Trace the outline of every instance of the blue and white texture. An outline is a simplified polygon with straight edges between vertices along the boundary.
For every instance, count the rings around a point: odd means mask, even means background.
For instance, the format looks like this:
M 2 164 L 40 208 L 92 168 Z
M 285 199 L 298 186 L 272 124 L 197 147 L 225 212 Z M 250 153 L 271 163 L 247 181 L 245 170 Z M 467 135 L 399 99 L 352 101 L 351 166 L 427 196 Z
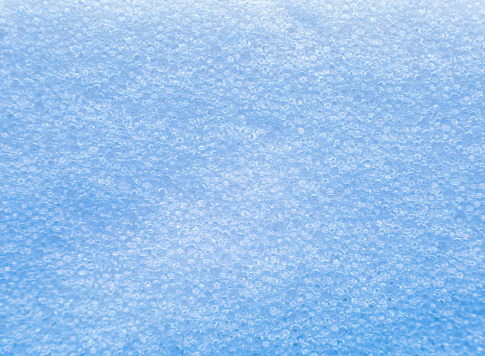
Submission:
M 485 355 L 485 190 L 485 125 L 484 121 L 485 9 L 482 1 L 375 1 L 237 0 L 231 1 L 5 0 L 0 2 L 0 350 L 2 355 L 476 355 Z

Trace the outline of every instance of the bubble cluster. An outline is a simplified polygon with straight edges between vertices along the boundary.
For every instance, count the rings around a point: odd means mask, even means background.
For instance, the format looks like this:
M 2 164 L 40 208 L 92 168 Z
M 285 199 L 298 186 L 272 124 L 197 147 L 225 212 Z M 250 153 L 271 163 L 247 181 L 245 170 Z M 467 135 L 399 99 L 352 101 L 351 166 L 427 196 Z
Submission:
M 471 0 L 385 3 L 374 1 L 249 0 L 163 1 L 25 1 L 2 2 L 0 9 L 0 355 L 479 355 L 484 353 L 485 161 L 483 107 L 485 13 L 480 3 Z

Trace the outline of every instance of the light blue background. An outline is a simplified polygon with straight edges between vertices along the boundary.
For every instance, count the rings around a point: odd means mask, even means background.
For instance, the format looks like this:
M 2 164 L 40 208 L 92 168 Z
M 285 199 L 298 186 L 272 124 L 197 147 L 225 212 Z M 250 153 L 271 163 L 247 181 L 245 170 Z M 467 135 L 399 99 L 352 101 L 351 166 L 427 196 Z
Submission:
M 484 355 L 484 190 L 485 186 L 484 123 L 484 6 L 476 1 L 175 1 L 166 2 L 118 1 L 14 1 L 0 3 L 0 355 Z

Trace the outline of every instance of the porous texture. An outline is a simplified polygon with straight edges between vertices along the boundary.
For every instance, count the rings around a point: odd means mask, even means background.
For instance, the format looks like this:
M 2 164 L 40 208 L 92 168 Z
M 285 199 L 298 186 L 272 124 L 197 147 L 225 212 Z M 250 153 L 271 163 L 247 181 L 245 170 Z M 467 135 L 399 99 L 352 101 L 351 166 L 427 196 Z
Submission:
M 483 355 L 485 342 L 484 243 L 485 222 L 484 7 L 480 1 L 192 1 L 14 1 L 0 3 L 0 355 Z

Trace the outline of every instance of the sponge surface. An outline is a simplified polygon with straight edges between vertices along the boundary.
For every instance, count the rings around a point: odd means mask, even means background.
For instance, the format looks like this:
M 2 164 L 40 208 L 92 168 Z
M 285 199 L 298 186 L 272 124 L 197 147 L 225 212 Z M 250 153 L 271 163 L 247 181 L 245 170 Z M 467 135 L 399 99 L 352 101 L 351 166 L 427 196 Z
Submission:
M 0 355 L 483 355 L 485 341 L 484 244 L 485 222 L 485 186 L 484 59 L 485 9 L 478 1 L 312 1 L 308 0 L 190 1 L 59 1 L 0 1 Z

